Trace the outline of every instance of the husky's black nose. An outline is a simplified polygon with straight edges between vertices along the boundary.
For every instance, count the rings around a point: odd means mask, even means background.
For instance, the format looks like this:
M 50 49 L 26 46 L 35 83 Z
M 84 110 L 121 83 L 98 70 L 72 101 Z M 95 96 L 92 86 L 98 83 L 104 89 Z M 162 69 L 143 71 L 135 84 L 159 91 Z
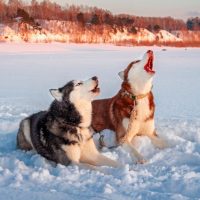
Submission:
M 153 51 L 152 50 L 148 50 L 147 53 L 149 54 L 153 54 Z
M 95 76 L 91 78 L 93 79 L 91 80 L 97 81 L 99 79 Z

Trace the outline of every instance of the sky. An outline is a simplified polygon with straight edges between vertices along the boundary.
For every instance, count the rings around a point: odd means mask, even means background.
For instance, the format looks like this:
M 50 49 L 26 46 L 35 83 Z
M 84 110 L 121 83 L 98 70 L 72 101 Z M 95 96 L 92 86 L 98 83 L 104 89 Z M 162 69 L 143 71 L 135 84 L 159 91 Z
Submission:
M 109 10 L 115 14 L 124 13 L 140 16 L 161 16 L 159 17 L 170 16 L 176 18 L 186 19 L 189 17 L 199 16 L 200 18 L 200 0 L 53 0 L 56 2 L 63 5 L 69 4 L 84 5 L 95 6 Z

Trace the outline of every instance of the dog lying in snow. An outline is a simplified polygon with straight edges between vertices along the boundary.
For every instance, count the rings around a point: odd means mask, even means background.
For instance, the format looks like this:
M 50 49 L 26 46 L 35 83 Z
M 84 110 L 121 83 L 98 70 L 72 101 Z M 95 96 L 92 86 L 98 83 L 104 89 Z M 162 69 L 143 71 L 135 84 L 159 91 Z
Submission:
M 153 51 L 150 50 L 146 52 L 141 60 L 131 62 L 125 70 L 119 73 L 119 75 L 123 81 L 121 87 L 119 91 L 114 97 L 107 99 L 96 100 L 92 102 L 93 112 L 92 123 L 92 127 L 95 132 L 99 132 L 105 129 L 109 129 L 114 131 L 116 133 L 115 137 L 116 139 L 114 144 L 111 145 L 116 146 L 121 144 L 132 153 L 131 154 L 137 158 L 139 163 L 145 162 L 144 158 L 137 152 L 132 143 L 135 136 L 139 135 L 143 135 L 148 136 L 156 147 L 163 148 L 165 147 L 165 142 L 159 138 L 155 131 L 154 118 L 154 114 L 155 108 L 154 99 L 152 91 L 152 87 L 153 75 L 156 73 L 153 69 Z M 105 146 L 110 147 L 106 144 L 105 135 L 100 134 L 100 146 Z
M 71 162 L 83 166 L 89 167 L 93 169 L 97 166 L 105 165 L 114 167 L 118 167 L 118 163 L 100 154 L 96 148 L 90 130 L 92 109 L 91 100 L 99 94 L 98 81 L 97 77 L 94 77 L 86 81 L 70 81 L 64 86 L 58 89 L 51 89 L 50 92 L 55 99 L 51 105 L 48 111 L 42 111 L 32 115 L 21 121 L 19 130 L 17 136 L 17 143 L 18 147 L 24 150 L 29 150 L 33 149 L 48 160 L 67 165 Z

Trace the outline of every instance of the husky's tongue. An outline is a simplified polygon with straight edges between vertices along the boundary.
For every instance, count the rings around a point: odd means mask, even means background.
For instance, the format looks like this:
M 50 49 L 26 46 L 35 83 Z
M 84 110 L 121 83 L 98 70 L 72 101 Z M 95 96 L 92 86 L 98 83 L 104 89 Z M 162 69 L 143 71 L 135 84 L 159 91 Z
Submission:
M 154 74 L 155 72 L 153 69 L 153 51 L 148 51 L 147 53 L 149 57 L 147 62 L 145 66 L 144 65 L 144 70 L 148 73 Z

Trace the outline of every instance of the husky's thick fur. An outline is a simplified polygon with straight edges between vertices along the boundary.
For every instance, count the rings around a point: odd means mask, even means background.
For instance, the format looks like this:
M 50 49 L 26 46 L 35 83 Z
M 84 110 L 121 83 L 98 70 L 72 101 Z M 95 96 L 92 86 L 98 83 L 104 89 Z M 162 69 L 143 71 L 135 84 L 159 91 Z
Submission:
M 157 135 L 155 131 L 154 119 L 154 115 L 155 107 L 153 94 L 151 90 L 152 86 L 153 76 L 155 72 L 153 69 L 153 52 L 149 50 L 146 52 L 141 60 L 131 62 L 125 70 L 119 73 L 119 75 L 123 80 L 121 88 L 117 94 L 113 97 L 108 99 L 96 100 L 92 102 L 93 107 L 93 111 L 92 126 L 95 131 L 99 132 L 105 129 L 109 129 L 113 130 L 116 134 L 116 144 L 112 144 L 115 146 L 121 144 L 130 150 L 134 156 L 136 156 L 139 162 L 142 163 L 145 161 L 142 156 L 136 150 L 133 146 L 132 141 L 136 135 L 145 135 L 149 137 L 155 146 L 162 148 L 166 145 Z M 103 139 L 101 139 L 101 143 L 106 144 L 106 140 L 102 142 Z
M 96 148 L 89 128 L 91 124 L 92 107 L 91 102 L 95 96 L 99 95 L 98 80 L 96 76 L 86 81 L 71 81 L 61 88 L 57 89 L 51 89 L 50 92 L 55 99 L 51 105 L 48 111 L 42 111 L 32 115 L 23 120 L 20 124 L 17 140 L 18 147 L 24 150 L 29 150 L 34 149 L 38 153 L 49 160 L 66 165 L 72 162 L 80 165 L 80 164 L 88 167 L 95 168 L 94 166 L 106 165 L 115 167 L 119 165 L 114 161 L 100 154 Z

